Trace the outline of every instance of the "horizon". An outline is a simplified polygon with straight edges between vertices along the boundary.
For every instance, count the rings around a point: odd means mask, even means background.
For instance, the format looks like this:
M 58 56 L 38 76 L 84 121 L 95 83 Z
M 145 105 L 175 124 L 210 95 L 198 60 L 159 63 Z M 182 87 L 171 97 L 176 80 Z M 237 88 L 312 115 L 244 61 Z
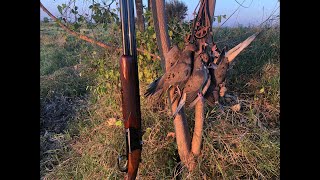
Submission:
M 240 8 L 237 0 L 222 0 L 220 1 L 216 1 L 215 15 L 226 15 L 226 19 L 222 18 L 220 25 L 225 22 L 225 23 L 222 27 L 248 26 L 253 26 L 258 25 L 269 17 L 273 11 L 275 11 L 274 15 L 279 15 L 280 11 L 280 5 L 278 0 L 244 0 L 242 5 Z M 47 0 L 42 0 L 42 3 L 54 16 L 59 17 L 60 15 L 57 6 L 62 4 L 68 2 L 68 0 L 54 0 L 54 2 Z M 187 15 L 184 20 L 188 21 L 194 19 L 192 14 L 198 3 L 198 1 L 188 0 L 179 0 L 185 3 L 188 8 Z M 92 3 L 84 0 L 76 2 L 80 13 L 90 13 L 88 6 Z M 40 13 L 40 21 L 42 21 L 44 17 L 51 19 L 41 8 Z M 111 5 L 112 9 L 117 7 L 116 5 L 117 1 L 116 1 Z M 147 7 L 147 0 L 143 0 L 143 5 Z M 213 22 L 213 26 L 217 26 L 219 25 L 217 21 Z

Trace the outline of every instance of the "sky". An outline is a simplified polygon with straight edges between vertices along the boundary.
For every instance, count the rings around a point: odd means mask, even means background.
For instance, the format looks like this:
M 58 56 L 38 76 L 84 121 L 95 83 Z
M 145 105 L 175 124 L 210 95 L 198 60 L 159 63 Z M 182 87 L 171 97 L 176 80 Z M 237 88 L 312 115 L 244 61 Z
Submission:
M 279 9 L 280 4 L 278 0 L 216 0 L 215 15 L 226 15 L 227 18 L 230 17 L 228 21 L 222 26 L 236 26 L 240 25 L 244 26 L 253 25 L 258 25 L 270 16 L 271 13 L 276 9 L 275 15 L 279 15 L 280 10 Z M 42 4 L 55 16 L 59 16 L 60 14 L 57 8 L 57 6 L 67 2 L 70 0 L 41 0 Z M 197 0 L 179 0 L 185 3 L 188 7 L 188 14 L 185 20 L 190 20 L 194 18 L 192 14 L 197 5 L 199 1 Z M 84 0 L 77 0 L 76 4 L 79 8 L 79 12 L 89 12 L 88 7 L 92 1 Z M 50 17 L 46 13 L 41 10 L 40 13 L 40 17 L 41 21 L 44 17 Z M 147 6 L 147 0 L 143 0 L 143 4 Z M 241 7 L 238 9 L 239 5 L 238 3 L 242 4 L 245 7 Z M 116 7 L 116 3 L 112 3 L 114 4 L 110 7 Z M 222 24 L 225 20 L 227 19 L 222 19 Z M 214 22 L 214 25 L 217 25 L 217 22 Z

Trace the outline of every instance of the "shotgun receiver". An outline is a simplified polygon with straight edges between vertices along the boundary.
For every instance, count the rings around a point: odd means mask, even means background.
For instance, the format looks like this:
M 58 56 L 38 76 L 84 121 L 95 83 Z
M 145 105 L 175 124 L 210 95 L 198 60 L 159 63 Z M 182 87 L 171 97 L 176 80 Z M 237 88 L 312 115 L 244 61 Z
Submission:
M 122 35 L 123 54 L 120 59 L 120 73 L 121 87 L 122 107 L 122 111 L 124 123 L 126 138 L 126 155 L 119 156 L 118 160 L 118 164 L 120 171 L 128 173 L 125 179 L 134 180 L 137 174 L 139 164 L 141 160 L 142 143 L 141 124 L 140 96 L 139 93 L 138 66 L 137 59 L 136 42 L 135 35 L 134 12 L 133 0 L 120 0 L 121 15 Z M 126 157 L 127 163 L 124 168 L 120 166 L 120 162 L 123 157 Z

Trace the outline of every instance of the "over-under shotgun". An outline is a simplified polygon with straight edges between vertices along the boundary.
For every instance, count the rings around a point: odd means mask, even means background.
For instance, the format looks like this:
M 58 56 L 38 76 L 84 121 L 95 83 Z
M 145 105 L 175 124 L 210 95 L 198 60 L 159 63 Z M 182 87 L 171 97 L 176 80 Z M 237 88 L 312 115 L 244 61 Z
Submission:
M 120 0 L 121 13 L 122 35 L 123 54 L 120 59 L 120 74 L 121 84 L 122 106 L 122 110 L 126 136 L 127 166 L 119 169 L 127 173 L 126 179 L 133 180 L 136 178 L 137 173 L 139 164 L 141 160 L 142 143 L 141 130 L 141 117 L 140 102 L 139 87 L 137 59 L 136 42 L 135 35 L 134 12 L 134 7 L 133 0 Z

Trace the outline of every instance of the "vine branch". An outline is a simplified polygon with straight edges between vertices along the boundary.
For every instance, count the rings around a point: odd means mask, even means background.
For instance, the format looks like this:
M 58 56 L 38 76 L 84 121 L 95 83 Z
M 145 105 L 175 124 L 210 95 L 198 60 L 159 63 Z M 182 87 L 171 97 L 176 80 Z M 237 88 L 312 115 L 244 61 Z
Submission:
M 122 48 L 98 41 L 95 40 L 89 37 L 76 32 L 72 30 L 65 25 L 49 11 L 48 12 L 47 7 L 46 9 L 40 1 L 40 6 L 44 12 L 48 14 L 54 21 L 58 23 L 58 25 L 64 29 L 65 30 L 72 35 L 77 37 L 92 44 L 95 44 L 105 49 L 109 49 L 113 48 L 121 52 L 122 50 Z M 138 51 L 144 54 L 148 54 L 154 59 L 160 59 L 160 57 L 145 50 L 140 48 L 137 48 L 137 52 Z

